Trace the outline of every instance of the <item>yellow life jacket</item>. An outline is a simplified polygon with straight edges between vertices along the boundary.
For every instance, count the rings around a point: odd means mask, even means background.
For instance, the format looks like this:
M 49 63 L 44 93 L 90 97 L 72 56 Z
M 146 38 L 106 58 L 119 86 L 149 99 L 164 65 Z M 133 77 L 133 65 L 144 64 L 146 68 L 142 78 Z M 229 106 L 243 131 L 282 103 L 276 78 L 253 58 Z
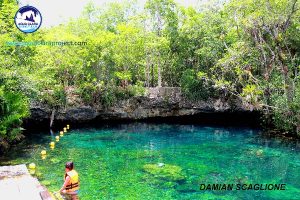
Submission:
M 65 180 L 68 175 L 70 177 L 70 181 L 68 185 L 66 187 L 67 192 L 71 192 L 74 191 L 79 190 L 79 180 L 78 173 L 74 170 L 72 170 L 68 172 L 65 175 Z

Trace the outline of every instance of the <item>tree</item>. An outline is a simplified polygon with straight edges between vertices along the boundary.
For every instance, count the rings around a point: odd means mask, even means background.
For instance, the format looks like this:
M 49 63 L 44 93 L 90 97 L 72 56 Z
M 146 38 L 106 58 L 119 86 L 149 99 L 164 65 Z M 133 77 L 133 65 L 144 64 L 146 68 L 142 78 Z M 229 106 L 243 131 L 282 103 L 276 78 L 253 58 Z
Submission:
M 148 0 L 145 7 L 149 12 L 152 20 L 153 27 L 153 31 L 156 33 L 157 39 L 156 43 L 157 42 L 159 43 L 165 39 L 161 39 L 161 38 L 166 37 L 171 43 L 169 44 L 171 48 L 176 49 L 176 39 L 175 39 L 177 35 L 178 21 L 176 13 L 176 5 L 173 0 Z M 161 57 L 163 52 L 158 51 L 156 51 L 160 49 L 156 49 L 154 56 L 156 59 L 158 83 L 157 82 L 158 87 L 162 87 L 162 70 L 163 72 L 162 66 L 163 66 Z

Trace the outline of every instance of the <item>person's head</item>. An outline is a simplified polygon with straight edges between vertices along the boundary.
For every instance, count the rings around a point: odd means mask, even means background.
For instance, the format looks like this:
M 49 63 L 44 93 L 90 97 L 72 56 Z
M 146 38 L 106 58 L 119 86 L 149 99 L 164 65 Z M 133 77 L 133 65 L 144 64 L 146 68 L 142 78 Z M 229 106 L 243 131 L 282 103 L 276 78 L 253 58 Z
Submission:
M 66 172 L 73 170 L 74 166 L 72 161 L 70 161 L 65 164 L 65 168 Z

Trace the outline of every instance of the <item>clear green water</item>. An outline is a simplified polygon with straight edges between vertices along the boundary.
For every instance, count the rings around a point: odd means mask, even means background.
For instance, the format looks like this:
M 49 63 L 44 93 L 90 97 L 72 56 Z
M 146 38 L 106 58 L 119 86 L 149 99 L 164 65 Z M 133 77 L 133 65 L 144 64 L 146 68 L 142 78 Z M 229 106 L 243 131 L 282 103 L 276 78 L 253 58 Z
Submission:
M 36 174 L 40 181 L 46 185 L 51 192 L 59 189 L 63 182 L 64 165 L 66 161 L 73 160 L 77 171 L 79 172 L 81 181 L 80 196 L 81 200 L 102 199 L 243 199 L 300 199 L 300 146 L 295 142 L 287 142 L 280 139 L 270 138 L 265 138 L 255 130 L 243 128 L 232 128 L 206 127 L 194 125 L 176 125 L 154 124 L 135 123 L 121 125 L 114 127 L 80 129 L 72 130 L 63 136 L 53 150 L 49 150 L 49 142 L 56 140 L 49 134 L 33 134 L 29 140 L 30 144 L 20 153 L 16 150 L 7 161 L 2 160 L 1 164 L 29 163 L 34 162 L 37 166 Z M 210 184 L 217 183 L 235 184 L 240 183 L 283 183 L 287 185 L 285 191 L 199 191 L 200 183 Z M 144 165 L 159 163 L 177 166 L 183 170 L 179 173 L 184 176 L 184 180 L 178 181 L 158 175 L 150 174 L 143 170 Z M 47 157 L 43 160 L 39 154 L 42 149 L 47 149 Z

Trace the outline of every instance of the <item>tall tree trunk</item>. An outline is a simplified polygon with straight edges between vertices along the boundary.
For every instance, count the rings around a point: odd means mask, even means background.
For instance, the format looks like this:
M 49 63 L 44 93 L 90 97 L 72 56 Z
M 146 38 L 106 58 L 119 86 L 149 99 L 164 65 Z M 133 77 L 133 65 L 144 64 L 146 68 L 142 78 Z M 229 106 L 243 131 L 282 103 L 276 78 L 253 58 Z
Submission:
M 294 93 L 291 79 L 289 74 L 289 70 L 284 58 L 282 57 L 283 53 L 283 52 L 280 46 L 278 44 L 278 54 L 279 60 L 281 67 L 283 77 L 284 81 L 284 86 L 285 92 L 287 99 L 287 103 L 290 104 L 293 100 Z
M 158 87 L 161 87 L 162 80 L 161 75 L 161 66 L 160 53 L 158 53 Z
M 146 51 L 146 62 L 145 77 L 146 80 L 145 85 L 147 87 L 149 87 L 150 81 L 150 62 L 151 58 L 150 60 L 149 57 L 148 48 Z
M 151 67 L 151 73 L 152 77 L 151 82 L 151 87 L 154 87 L 154 66 L 152 62 Z
M 55 116 L 55 110 L 56 112 L 55 108 L 53 108 L 50 119 L 50 129 L 53 125 Z
M 158 51 L 157 55 L 158 57 L 157 61 L 158 77 L 158 87 L 161 87 L 162 78 L 161 77 L 161 66 L 160 53 L 158 48 L 157 52 Z M 157 34 L 159 38 L 161 37 L 162 27 L 162 20 L 160 15 L 158 11 L 157 13 L 157 26 L 158 24 Z

